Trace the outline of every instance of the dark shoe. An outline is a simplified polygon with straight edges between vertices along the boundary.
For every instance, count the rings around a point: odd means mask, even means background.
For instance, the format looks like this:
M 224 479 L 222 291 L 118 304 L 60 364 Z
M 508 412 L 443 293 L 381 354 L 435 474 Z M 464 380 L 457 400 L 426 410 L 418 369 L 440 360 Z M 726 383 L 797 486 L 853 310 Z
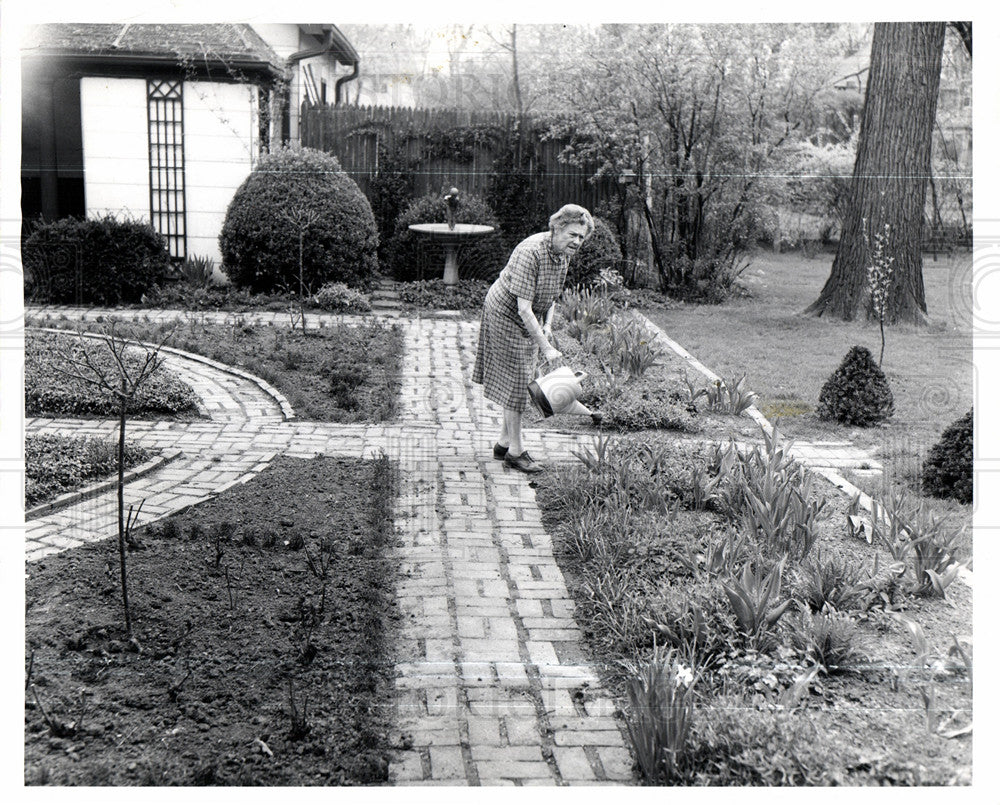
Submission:
M 498 443 L 493 446 L 493 458 L 497 460 L 503 460 L 508 452 L 508 448 L 501 445 Z
M 522 472 L 529 473 L 538 473 L 543 471 L 544 467 L 540 464 L 532 459 L 528 453 L 525 451 L 518 456 L 512 456 L 509 452 L 504 458 L 504 465 Z
M 600 426 L 603 420 L 603 414 L 595 411 L 591 413 L 591 417 L 593 425 Z

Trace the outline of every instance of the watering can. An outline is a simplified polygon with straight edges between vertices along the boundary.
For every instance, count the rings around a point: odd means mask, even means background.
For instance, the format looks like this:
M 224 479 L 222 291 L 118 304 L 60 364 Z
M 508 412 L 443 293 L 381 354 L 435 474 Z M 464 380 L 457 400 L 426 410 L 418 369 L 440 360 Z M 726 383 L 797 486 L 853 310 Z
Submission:
M 546 418 L 558 413 L 590 416 L 595 423 L 599 423 L 602 415 L 589 410 L 586 406 L 579 402 L 579 397 L 583 394 L 580 382 L 588 376 L 586 373 L 572 370 L 569 366 L 563 365 L 537 377 L 528 384 L 529 396 L 542 415 Z

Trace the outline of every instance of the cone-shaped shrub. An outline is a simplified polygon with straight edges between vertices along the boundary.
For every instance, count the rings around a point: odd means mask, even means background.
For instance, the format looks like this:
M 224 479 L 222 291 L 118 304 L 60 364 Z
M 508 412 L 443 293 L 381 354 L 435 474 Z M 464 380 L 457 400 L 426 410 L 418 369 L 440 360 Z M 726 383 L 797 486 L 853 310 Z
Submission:
M 971 408 L 968 413 L 954 422 L 945 429 L 939 441 L 933 447 L 923 466 L 922 487 L 924 493 L 931 496 L 952 498 L 962 503 L 971 503 L 973 498 L 973 411 Z
M 340 281 L 352 286 L 368 286 L 377 272 L 377 230 L 370 204 L 355 182 L 342 169 L 334 156 L 310 148 L 280 148 L 263 157 L 235 194 L 229 206 L 219 240 L 224 270 L 236 286 L 247 287 L 255 293 L 286 289 L 299 292 L 299 236 L 303 233 L 302 269 L 305 289 L 314 293 L 327 282 Z
M 871 426 L 887 419 L 892 415 L 894 408 L 893 397 L 886 378 L 867 348 L 860 346 L 853 346 L 840 365 L 825 383 L 820 393 L 817 414 L 822 419 L 834 419 L 845 425 Z
M 622 257 L 621 250 L 616 237 L 610 227 L 603 219 L 594 218 L 594 230 L 571 261 L 567 274 L 566 287 L 573 287 L 580 285 L 588 288 L 599 280 L 601 270 L 606 269 L 618 270 Z

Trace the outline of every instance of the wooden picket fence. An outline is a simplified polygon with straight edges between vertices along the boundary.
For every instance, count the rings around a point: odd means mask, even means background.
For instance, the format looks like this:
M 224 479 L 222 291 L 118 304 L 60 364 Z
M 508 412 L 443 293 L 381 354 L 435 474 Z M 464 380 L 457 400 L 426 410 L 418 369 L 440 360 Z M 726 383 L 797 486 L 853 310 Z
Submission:
M 379 166 L 379 145 L 392 149 L 399 147 L 416 168 L 413 175 L 415 196 L 439 192 L 454 185 L 462 192 L 485 197 L 494 160 L 498 154 L 487 136 L 465 151 L 461 160 L 435 155 L 431 143 L 435 136 L 462 129 L 478 128 L 508 131 L 514 127 L 516 118 L 512 113 L 478 112 L 456 109 L 418 109 L 397 107 L 313 106 L 304 104 L 300 115 L 300 140 L 303 145 L 332 153 L 365 193 L 369 191 L 371 181 Z M 614 193 L 614 183 L 608 179 L 589 181 L 595 170 L 581 168 L 561 162 L 558 158 L 566 143 L 541 139 L 535 132 L 528 132 L 530 152 L 542 170 L 542 184 L 547 208 L 554 210 L 566 203 L 578 203 L 592 210 Z

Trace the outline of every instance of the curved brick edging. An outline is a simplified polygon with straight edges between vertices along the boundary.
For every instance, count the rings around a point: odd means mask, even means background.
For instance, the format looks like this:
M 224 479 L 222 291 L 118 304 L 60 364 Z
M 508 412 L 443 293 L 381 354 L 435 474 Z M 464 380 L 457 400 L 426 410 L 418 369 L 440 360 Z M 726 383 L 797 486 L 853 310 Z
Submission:
M 144 342 L 132 339 L 127 339 L 128 343 L 140 346 L 147 349 L 158 349 L 162 352 L 208 366 L 226 374 L 244 379 L 256 385 L 263 392 L 274 400 L 282 412 L 282 416 L 285 421 L 295 419 L 296 415 L 291 405 L 285 396 L 263 379 L 243 370 L 200 355 L 165 345 L 159 346 L 148 342 Z M 77 331 L 47 327 L 27 326 L 26 329 L 52 333 L 99 339 L 103 337 L 100 333 L 81 333 Z
M 119 480 L 115 477 L 72 492 L 65 493 L 52 500 L 34 507 L 25 511 L 24 517 L 25 521 L 39 517 L 93 497 L 117 486 Z M 127 484 L 165 466 L 182 455 L 181 449 L 172 448 L 125 472 L 123 482 Z

